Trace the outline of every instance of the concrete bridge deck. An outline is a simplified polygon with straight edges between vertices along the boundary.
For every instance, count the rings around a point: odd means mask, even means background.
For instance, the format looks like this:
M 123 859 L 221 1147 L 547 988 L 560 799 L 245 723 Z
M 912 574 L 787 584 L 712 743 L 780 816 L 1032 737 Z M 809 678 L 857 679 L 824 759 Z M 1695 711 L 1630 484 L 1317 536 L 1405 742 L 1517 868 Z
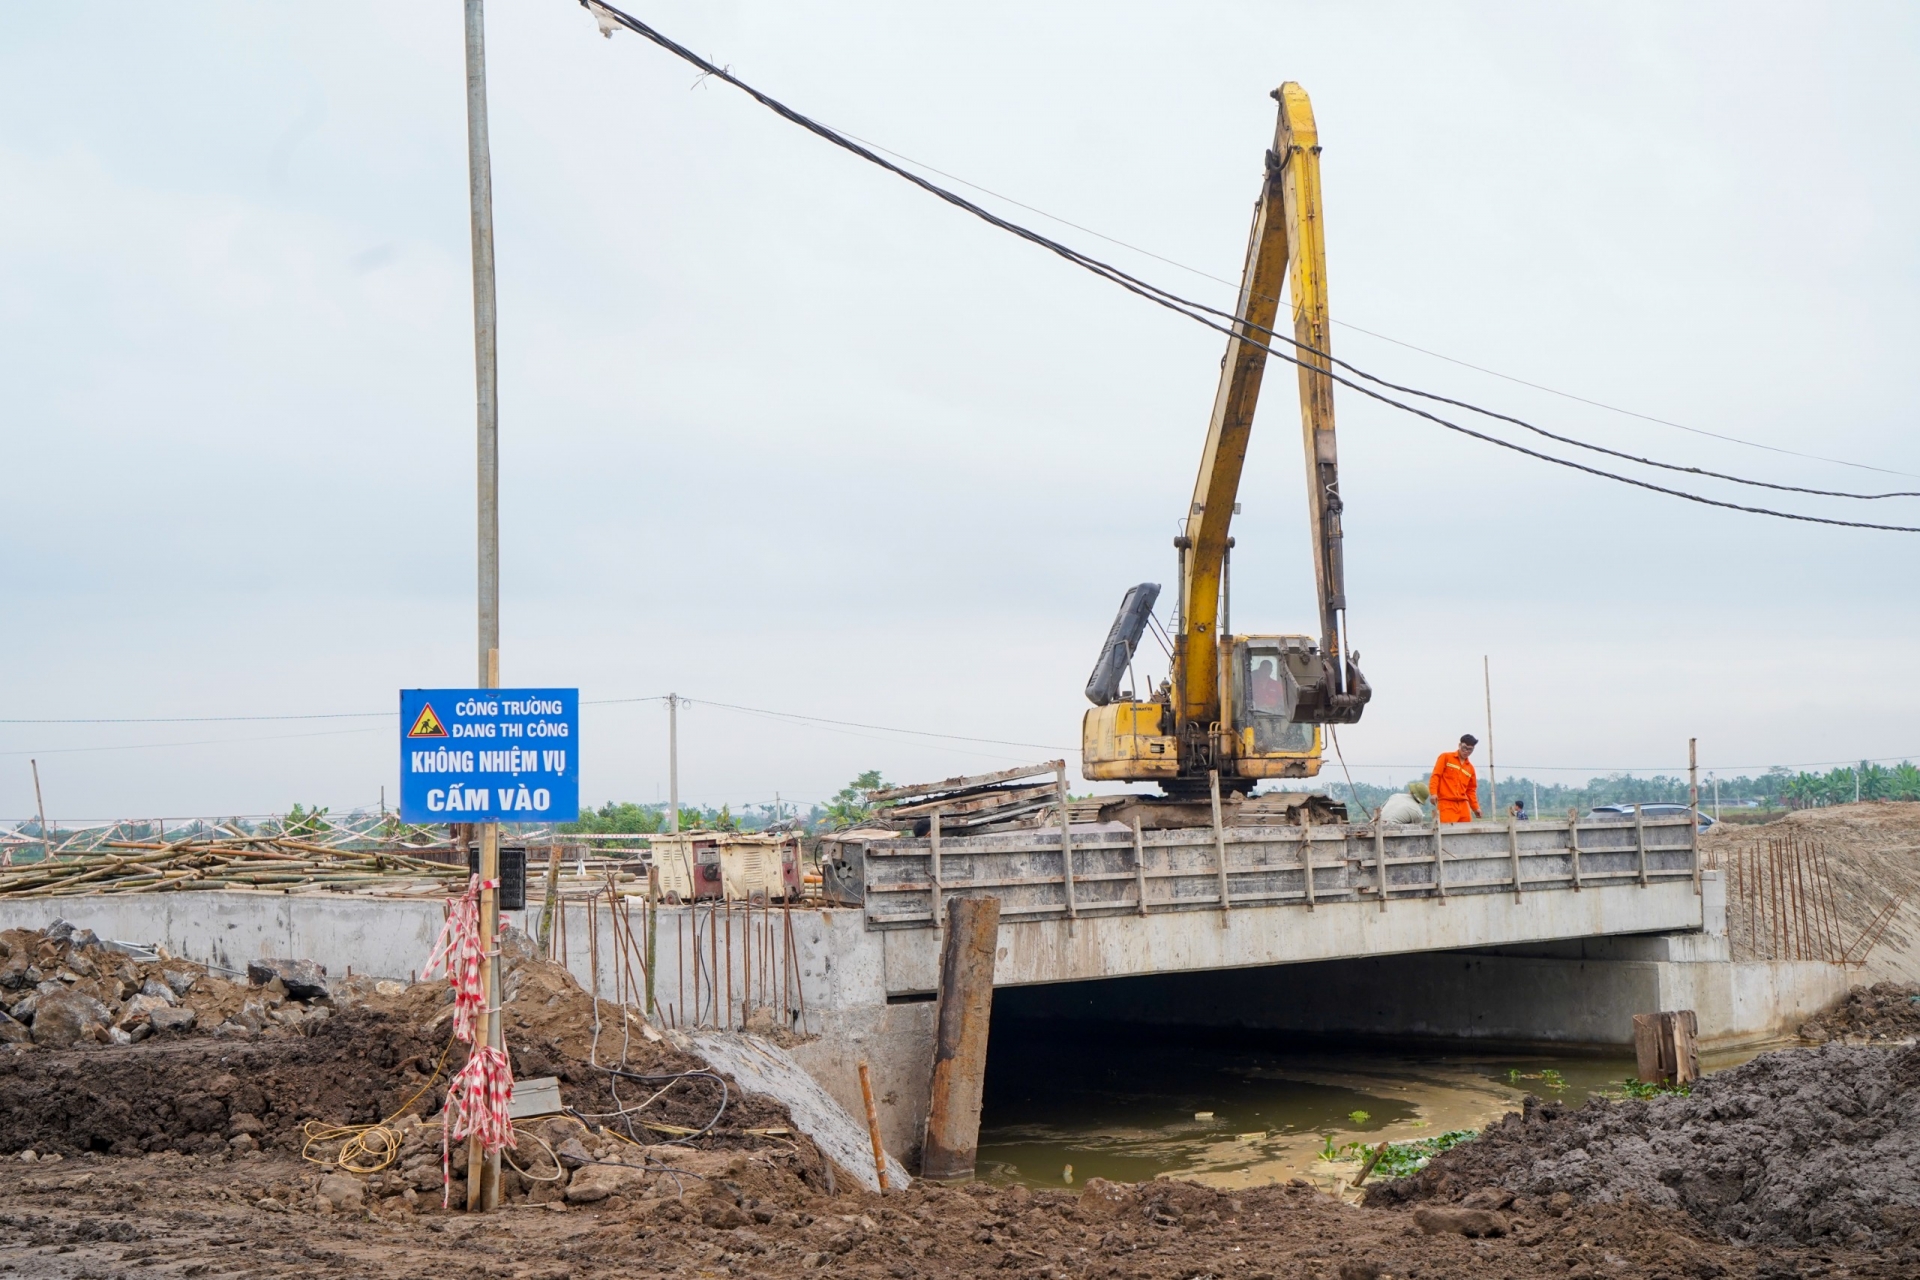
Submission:
M 1002 900 L 996 987 L 1513 945 L 1637 933 L 1699 930 L 1705 919 L 1693 821 L 1679 815 L 1628 822 L 1564 821 L 1425 827 L 1393 826 L 1235 827 L 1145 831 L 1109 825 L 942 839 L 937 836 L 839 840 L 834 851 L 864 890 L 864 927 L 880 937 L 886 991 L 896 997 L 932 991 L 937 983 L 939 935 L 934 923 L 951 897 L 992 895 Z

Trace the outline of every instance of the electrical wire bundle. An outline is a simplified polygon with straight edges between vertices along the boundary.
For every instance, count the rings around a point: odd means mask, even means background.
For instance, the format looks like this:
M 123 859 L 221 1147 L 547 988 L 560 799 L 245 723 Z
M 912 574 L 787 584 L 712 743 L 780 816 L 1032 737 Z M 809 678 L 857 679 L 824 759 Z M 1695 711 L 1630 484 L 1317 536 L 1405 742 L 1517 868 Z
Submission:
M 624 27 L 715 78 L 735 87 L 775 114 L 997 228 L 1045 250 L 1148 301 L 1389 406 L 1475 440 L 1544 462 L 1701 505 L 1807 523 L 1890 532 L 1920 533 L 1920 526 L 1841 519 L 1720 499 L 1631 476 L 1531 448 L 1467 426 L 1396 397 L 1412 397 L 1513 425 L 1555 442 L 1649 467 L 1778 492 L 1862 501 L 1920 497 L 1920 491 L 1864 493 L 1774 483 L 1708 469 L 1671 463 L 1584 441 L 1466 401 L 1394 382 L 1271 328 L 1252 323 L 1228 311 L 1180 295 L 997 214 L 884 157 L 852 137 L 812 119 L 758 89 L 643 22 L 599 0 L 580 0 L 606 37 Z M 1276 349 L 1275 340 L 1292 350 Z

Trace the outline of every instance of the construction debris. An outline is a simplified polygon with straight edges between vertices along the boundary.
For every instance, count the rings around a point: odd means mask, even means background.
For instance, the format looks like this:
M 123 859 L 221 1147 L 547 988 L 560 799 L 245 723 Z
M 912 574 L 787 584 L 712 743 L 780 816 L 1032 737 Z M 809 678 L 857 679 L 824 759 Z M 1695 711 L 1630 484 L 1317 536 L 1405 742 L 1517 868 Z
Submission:
M 319 890 L 411 896 L 444 896 L 469 875 L 466 868 L 395 853 L 342 851 L 288 836 L 196 836 L 165 844 L 136 841 L 109 841 L 105 847 L 117 851 L 33 862 L 0 869 L 0 898 L 51 897 L 84 894 L 136 893 L 220 889 Z
M 1867 987 L 1854 987 L 1844 997 L 1802 1024 L 1798 1031 L 1801 1038 L 1817 1043 L 1838 1040 L 1848 1043 L 1911 1044 L 1920 1039 L 1920 986 L 1883 982 Z
M 867 791 L 866 800 L 877 807 L 870 821 L 887 828 L 924 836 L 931 828 L 934 817 L 938 814 L 943 835 L 967 835 L 1039 825 L 1049 808 L 1057 808 L 1065 763 L 1056 761 L 980 775 L 955 777 L 936 782 Z M 1044 775 L 1049 780 L 1038 784 L 1029 780 Z
M 875 807 L 867 825 L 915 836 L 927 836 L 938 814 L 942 835 L 957 836 L 1058 826 L 1064 762 L 1055 761 L 993 773 L 870 791 L 864 797 Z M 1123 793 L 1066 800 L 1068 822 L 1076 826 L 1111 823 L 1129 827 L 1137 820 L 1142 830 L 1163 830 L 1210 826 L 1213 820 L 1211 799 L 1179 799 L 1153 794 Z M 1229 792 L 1221 797 L 1221 823 L 1229 827 L 1325 825 L 1348 821 L 1347 807 L 1320 793 L 1275 791 L 1252 796 Z

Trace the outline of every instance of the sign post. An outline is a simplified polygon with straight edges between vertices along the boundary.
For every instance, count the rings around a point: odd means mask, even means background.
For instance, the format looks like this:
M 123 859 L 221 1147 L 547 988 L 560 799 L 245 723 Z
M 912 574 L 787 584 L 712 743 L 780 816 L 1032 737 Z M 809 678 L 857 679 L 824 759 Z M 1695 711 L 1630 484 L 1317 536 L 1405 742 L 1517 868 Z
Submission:
M 483 0 L 464 0 L 464 37 L 476 366 L 477 448 L 478 679 L 489 690 L 499 687 L 499 579 L 497 322 L 485 68 Z M 481 924 L 489 947 L 483 954 L 483 981 L 490 1010 L 499 1007 L 499 977 L 496 963 L 498 923 L 497 892 L 483 887 L 481 898 Z M 483 1163 L 475 1145 L 469 1164 L 468 1210 L 498 1208 L 500 1165 L 498 1152 Z M 480 874 L 484 886 L 498 881 L 498 826 L 491 821 L 481 823 Z M 493 1048 L 501 1048 L 498 1020 L 489 1012 L 482 1012 L 476 1037 Z
M 476 1043 L 504 1050 L 500 1026 L 501 976 L 499 969 L 499 825 L 502 821 L 547 823 L 574 820 L 578 817 L 579 701 L 577 689 L 499 689 L 498 650 L 490 651 L 486 685 L 476 688 L 402 690 L 400 694 L 400 814 L 403 821 L 479 823 L 483 987 L 489 995 L 476 1025 Z M 499 1155 L 485 1156 L 475 1140 L 469 1144 L 468 1210 L 489 1210 L 498 1206 Z

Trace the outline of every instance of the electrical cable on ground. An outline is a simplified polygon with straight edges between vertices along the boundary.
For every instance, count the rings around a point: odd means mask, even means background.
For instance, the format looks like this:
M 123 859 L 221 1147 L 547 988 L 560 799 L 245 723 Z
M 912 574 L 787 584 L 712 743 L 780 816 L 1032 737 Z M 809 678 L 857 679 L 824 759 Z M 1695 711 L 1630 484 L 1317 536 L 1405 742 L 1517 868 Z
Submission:
M 1703 505 L 1807 523 L 1895 532 L 1920 533 L 1920 527 L 1835 519 L 1730 502 L 1664 486 L 1546 454 L 1472 429 L 1400 401 L 1322 366 L 1279 351 L 1249 336 L 1248 330 L 1258 329 L 1326 362 L 1398 391 L 1462 407 L 1536 430 L 1540 430 L 1510 417 L 1432 393 L 1421 392 L 1386 381 L 1265 327 L 1253 325 L 1217 308 L 1179 296 L 994 213 L 882 157 L 853 139 L 792 109 L 635 18 L 597 0 L 579 0 L 599 20 L 604 15 L 711 75 L 737 88 L 774 113 L 1004 231 L 1044 249 L 1143 298 L 1294 365 L 1318 373 L 1371 398 L 1461 434 L 1542 461 Z M 1879 495 L 1839 494 L 1829 490 L 1826 495 L 1865 498 Z M 1602 448 L 1556 436 L 1560 440 L 1610 452 Z M 1771 488 L 1781 487 L 1762 482 L 1740 481 Z M 1224 317 L 1230 324 L 1220 324 L 1214 317 Z
M 394 1125 L 440 1078 L 457 1037 L 450 1037 L 428 1080 L 390 1115 L 378 1123 L 367 1125 L 329 1126 L 310 1120 L 303 1127 L 302 1159 L 326 1167 L 337 1166 L 355 1174 L 370 1174 L 389 1168 L 398 1158 L 404 1135 Z M 312 1153 L 314 1146 L 336 1141 L 342 1142 L 341 1150 L 330 1159 L 316 1158 Z

